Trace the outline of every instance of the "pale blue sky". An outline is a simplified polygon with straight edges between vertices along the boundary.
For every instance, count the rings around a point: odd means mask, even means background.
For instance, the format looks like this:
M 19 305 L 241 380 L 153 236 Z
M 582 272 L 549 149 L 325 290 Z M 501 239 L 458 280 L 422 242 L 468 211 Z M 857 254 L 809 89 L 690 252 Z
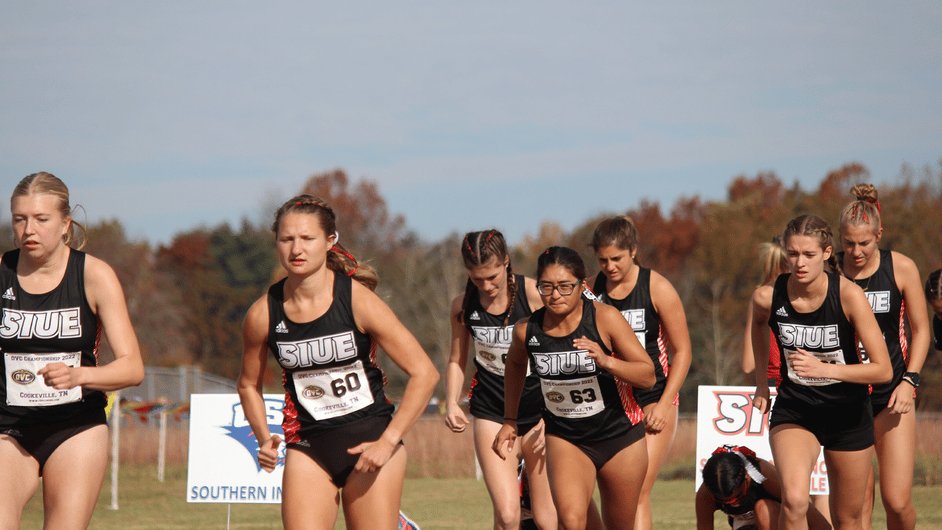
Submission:
M 271 215 L 265 208 L 292 195 L 310 174 L 339 167 L 377 182 L 392 211 L 405 214 L 409 227 L 428 240 L 496 225 L 515 243 L 550 219 L 569 229 L 600 212 L 625 211 L 645 198 L 660 202 L 666 211 L 682 193 L 720 199 L 733 176 L 772 170 L 784 180 L 813 188 L 829 170 L 855 160 L 867 165 L 875 182 L 894 180 L 903 164 L 937 166 L 942 152 L 942 6 L 938 0 L 906 2 L 798 2 L 769 6 L 744 1 L 632 3 L 624 2 L 344 2 L 340 3 L 208 1 L 5 2 L 0 9 L 0 168 L 10 192 L 19 178 L 42 169 L 63 178 L 91 220 L 118 217 L 132 236 L 159 243 L 196 226 Z

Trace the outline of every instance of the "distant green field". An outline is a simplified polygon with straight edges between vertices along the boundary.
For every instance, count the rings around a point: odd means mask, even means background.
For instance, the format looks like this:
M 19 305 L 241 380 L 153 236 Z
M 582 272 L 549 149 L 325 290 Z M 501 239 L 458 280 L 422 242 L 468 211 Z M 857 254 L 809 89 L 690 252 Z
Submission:
M 156 482 L 156 468 L 152 465 L 125 465 L 121 469 L 118 511 L 110 510 L 110 478 L 106 480 L 90 529 L 99 530 L 207 530 L 228 528 L 239 529 L 281 529 L 279 505 L 215 504 L 190 504 L 185 501 L 186 466 L 175 466 L 167 469 L 164 483 Z M 451 529 L 488 530 L 492 528 L 491 506 L 483 483 L 470 479 L 441 479 L 426 478 L 407 480 L 403 502 L 403 511 L 416 521 L 423 530 Z M 689 479 L 656 482 L 654 493 L 655 528 L 668 530 L 679 529 L 689 530 L 695 526 L 693 503 L 694 485 Z M 942 486 L 917 486 L 913 493 L 919 520 L 917 529 L 942 529 Z M 22 529 L 42 528 L 41 498 L 38 494 L 28 505 L 23 520 Z M 885 527 L 884 513 L 878 499 L 874 517 L 874 528 Z M 718 515 L 715 526 L 718 530 L 729 527 Z M 338 521 L 337 528 L 343 528 L 342 521 Z

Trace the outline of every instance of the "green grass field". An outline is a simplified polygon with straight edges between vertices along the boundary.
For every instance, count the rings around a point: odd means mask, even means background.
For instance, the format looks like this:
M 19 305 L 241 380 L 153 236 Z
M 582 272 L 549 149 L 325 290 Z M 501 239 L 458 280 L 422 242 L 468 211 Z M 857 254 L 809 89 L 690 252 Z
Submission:
M 186 467 L 181 465 L 168 468 L 163 483 L 156 481 L 156 468 L 152 465 L 126 465 L 121 468 L 118 510 L 110 510 L 110 479 L 106 479 L 90 528 L 96 530 L 113 530 L 226 529 L 229 516 L 229 528 L 281 529 L 279 505 L 217 504 L 190 504 L 185 501 Z M 407 480 L 402 509 L 425 530 L 448 529 L 489 530 L 492 526 L 491 506 L 483 483 L 472 479 L 445 479 L 424 478 Z M 671 480 L 657 482 L 654 492 L 655 528 L 668 530 L 679 529 L 689 530 L 695 526 L 693 482 L 688 480 Z M 918 518 L 917 529 L 942 529 L 942 486 L 932 486 L 917 486 L 913 492 Z M 41 495 L 37 495 L 28 505 L 24 514 L 22 529 L 42 528 Z M 884 511 L 877 501 L 873 523 L 874 528 L 885 527 Z M 718 530 L 729 526 L 717 515 L 715 526 Z M 342 519 L 336 528 L 343 528 Z

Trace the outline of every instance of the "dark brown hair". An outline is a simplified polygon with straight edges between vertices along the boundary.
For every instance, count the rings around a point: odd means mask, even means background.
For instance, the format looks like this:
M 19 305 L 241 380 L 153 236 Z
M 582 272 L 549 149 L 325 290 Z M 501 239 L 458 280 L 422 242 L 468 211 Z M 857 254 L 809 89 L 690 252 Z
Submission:
M 928 276 L 925 286 L 925 293 L 928 300 L 933 301 L 942 300 L 942 269 L 937 269 Z
M 568 247 L 554 246 L 545 250 L 538 259 L 537 278 L 539 280 L 546 268 L 552 265 L 559 265 L 565 268 L 578 279 L 580 282 L 586 278 L 586 268 L 584 262 L 578 252 Z
M 507 277 L 508 301 L 503 326 L 507 325 L 509 321 L 511 310 L 515 301 L 518 289 L 513 272 L 505 239 L 501 232 L 495 229 L 467 233 L 462 241 L 461 248 L 462 257 L 465 267 L 469 269 L 485 264 L 495 257 L 499 263 L 507 259 L 506 269 Z M 463 317 L 470 303 L 470 297 L 476 287 L 468 277 L 461 310 L 456 317 L 459 323 L 463 323 Z
M 608 246 L 614 246 L 619 249 L 631 252 L 636 251 L 639 243 L 639 235 L 636 227 L 632 219 L 625 215 L 620 215 L 601 221 L 597 226 L 594 231 L 592 239 L 589 244 L 597 254 L 599 249 Z M 636 254 L 633 260 L 635 264 L 641 265 Z

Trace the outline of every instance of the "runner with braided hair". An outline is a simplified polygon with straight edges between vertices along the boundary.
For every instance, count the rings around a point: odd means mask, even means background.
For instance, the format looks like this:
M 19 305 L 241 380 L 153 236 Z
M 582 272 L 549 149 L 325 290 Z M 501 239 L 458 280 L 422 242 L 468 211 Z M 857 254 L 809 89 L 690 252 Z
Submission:
M 860 529 L 868 465 L 873 454 L 873 420 L 869 400 L 868 384 L 887 382 L 893 377 L 886 346 L 867 298 L 860 287 L 835 272 L 837 265 L 833 252 L 833 235 L 830 227 L 820 216 L 804 215 L 791 220 L 782 234 L 791 273 L 779 276 L 774 285 L 759 286 L 753 296 L 752 342 L 757 367 L 767 366 L 771 328 L 779 345 L 782 381 L 769 421 L 772 454 L 782 477 L 782 505 L 780 527 L 791 530 L 807 528 L 808 492 L 809 478 L 822 447 L 829 474 L 831 519 L 836 529 Z M 752 402 L 763 414 L 769 410 L 770 392 L 766 374 L 756 369 L 756 393 Z M 868 353 L 870 362 L 862 363 L 858 351 L 858 338 Z
M 556 528 L 556 513 L 550 493 L 545 466 L 543 426 L 540 416 L 542 404 L 539 382 L 534 373 L 528 376 L 520 411 L 520 436 L 514 448 L 515 458 L 502 460 L 489 448 L 503 421 L 504 409 L 504 364 L 511 339 L 514 324 L 542 306 L 535 280 L 514 274 L 504 237 L 497 229 L 467 233 L 461 244 L 462 259 L 469 273 L 465 292 L 454 299 L 451 306 L 451 355 L 446 372 L 446 424 L 454 433 L 464 432 L 469 422 L 459 403 L 463 388 L 469 348 L 473 344 L 476 371 L 472 379 L 469 404 L 472 417 L 475 449 L 492 502 L 495 529 L 519 529 L 521 515 L 517 468 L 518 460 L 523 459 L 528 477 L 532 513 L 537 526 L 542 529 Z
M 777 234 L 770 241 L 760 244 L 760 259 L 763 269 L 763 279 L 760 285 L 773 286 L 779 275 L 789 272 L 789 266 L 781 234 Z M 753 315 L 751 300 L 747 312 L 743 350 L 742 367 L 748 379 L 753 377 L 756 369 L 755 356 L 752 349 L 751 330 L 751 323 Z M 781 381 L 780 366 L 781 358 L 777 343 L 774 338 L 774 332 L 770 331 L 770 350 L 768 354 L 768 363 L 766 374 L 769 386 L 778 385 Z M 829 498 L 827 494 L 822 495 L 812 495 L 814 507 L 830 522 Z

